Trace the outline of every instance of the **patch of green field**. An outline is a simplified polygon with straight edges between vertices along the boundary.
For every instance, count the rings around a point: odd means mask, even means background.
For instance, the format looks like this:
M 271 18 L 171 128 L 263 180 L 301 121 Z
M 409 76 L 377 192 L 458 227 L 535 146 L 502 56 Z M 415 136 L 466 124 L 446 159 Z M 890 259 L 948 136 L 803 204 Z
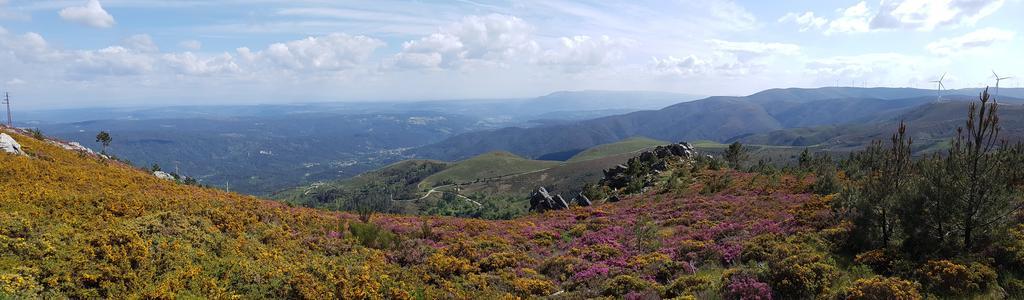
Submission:
M 507 152 L 490 152 L 465 160 L 456 163 L 448 169 L 428 177 L 420 183 L 420 188 L 425 189 L 435 186 L 453 183 L 463 183 L 483 179 L 519 174 L 547 169 L 561 164 L 561 162 L 533 160 L 523 158 Z
M 641 150 L 661 145 L 670 144 L 668 142 L 642 137 L 636 137 L 613 143 L 596 146 L 582 152 L 570 158 L 567 162 L 576 162 L 597 159 L 610 156 L 635 152 Z

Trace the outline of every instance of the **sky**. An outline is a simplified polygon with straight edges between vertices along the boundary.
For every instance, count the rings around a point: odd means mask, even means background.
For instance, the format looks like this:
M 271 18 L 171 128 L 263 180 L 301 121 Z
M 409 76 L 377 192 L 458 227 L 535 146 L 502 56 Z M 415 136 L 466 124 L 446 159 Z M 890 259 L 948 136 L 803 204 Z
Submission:
M 771 88 L 837 86 L 877 86 L 934 88 L 932 81 L 947 73 L 944 82 L 947 88 L 994 86 L 993 70 L 1003 76 L 1024 75 L 1024 42 L 1018 31 L 1024 27 L 1024 0 L 741 1 L 721 0 L 683 1 L 515 1 L 453 0 L 449 1 L 199 0 L 0 0 L 0 90 L 11 92 L 14 105 L 34 109 L 109 106 L 143 106 L 447 99 L 507 98 L 532 97 L 563 90 L 654 90 L 706 95 L 744 95 Z M 1017 78 L 1002 81 L 1002 86 L 1021 86 Z

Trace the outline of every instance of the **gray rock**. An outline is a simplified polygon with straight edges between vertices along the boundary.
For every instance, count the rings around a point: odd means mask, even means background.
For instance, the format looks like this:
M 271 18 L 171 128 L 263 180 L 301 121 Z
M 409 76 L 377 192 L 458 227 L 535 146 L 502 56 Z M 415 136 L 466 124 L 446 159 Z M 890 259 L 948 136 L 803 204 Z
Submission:
M 161 171 L 154 171 L 153 174 L 156 177 L 161 179 L 170 180 L 175 180 L 175 178 L 171 174 Z
M 65 143 L 54 141 L 49 141 L 52 143 L 64 149 L 74 151 L 82 152 L 90 154 L 95 154 L 94 151 L 81 145 L 80 143 L 76 142 L 71 142 Z
M 12 137 L 4 133 L 0 133 L 0 151 L 16 155 L 27 155 L 23 150 L 21 145 Z
M 565 209 L 569 207 L 569 206 L 565 199 L 560 195 L 557 195 L 553 197 L 553 202 L 552 204 L 554 209 Z
M 582 206 L 584 207 L 592 205 L 592 204 L 591 200 L 587 197 L 581 192 L 582 193 L 578 193 L 576 197 L 575 196 L 574 201 L 578 206 Z

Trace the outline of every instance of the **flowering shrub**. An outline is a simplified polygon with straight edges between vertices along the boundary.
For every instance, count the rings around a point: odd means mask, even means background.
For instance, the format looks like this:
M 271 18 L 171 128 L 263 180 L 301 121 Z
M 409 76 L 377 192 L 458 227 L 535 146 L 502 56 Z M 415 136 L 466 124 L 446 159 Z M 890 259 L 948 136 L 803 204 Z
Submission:
M 479 262 L 480 269 L 485 272 L 511 267 L 527 259 L 521 252 L 497 252 L 488 256 Z
M 822 296 L 838 272 L 818 237 L 827 198 L 807 194 L 808 182 L 783 173 L 768 177 L 731 171 L 694 171 L 696 181 L 717 179 L 715 191 L 701 195 L 697 191 L 709 184 L 694 182 L 692 191 L 654 195 L 658 190 L 622 197 L 622 201 L 532 215 L 506 221 L 377 214 L 371 223 L 358 222 L 356 215 L 299 208 L 250 197 L 164 181 L 117 162 L 65 151 L 47 143 L 15 136 L 36 158 L 0 154 L 0 279 L 0 295 L 23 298 L 215 298 L 413 299 L 543 297 L 562 290 L 565 298 L 591 298 L 603 295 L 623 298 L 698 297 L 768 299 L 773 289 L 783 298 Z M 707 274 L 714 274 L 719 265 L 751 267 L 763 271 L 712 283 Z
M 520 294 L 527 297 L 534 296 L 544 296 L 549 295 L 555 291 L 555 286 L 550 282 L 545 280 L 529 278 L 518 278 L 513 281 L 514 289 Z
M 650 291 L 655 288 L 654 284 L 648 281 L 629 275 L 620 275 L 608 280 L 605 284 L 604 293 L 602 294 L 609 296 L 624 296 L 630 293 L 638 292 L 637 293 Z
M 921 281 L 927 290 L 933 293 L 946 296 L 963 296 L 972 295 L 983 291 L 988 288 L 988 285 L 995 283 L 997 275 L 992 269 L 985 265 L 975 262 L 969 265 L 963 265 L 947 260 L 933 260 L 928 262 L 918 270 Z
M 672 281 L 665 289 L 663 293 L 665 298 L 673 298 L 691 295 L 697 292 L 707 290 L 712 288 L 712 280 L 704 277 L 693 275 L 684 275 Z
M 477 269 L 467 260 L 462 258 L 453 257 L 448 255 L 437 253 L 430 257 L 426 263 L 429 273 L 433 275 L 430 279 L 434 280 L 439 279 L 444 279 L 473 272 Z
M 566 281 L 577 272 L 583 270 L 585 262 L 581 259 L 574 256 L 554 256 L 545 260 L 540 266 L 539 270 L 542 274 L 560 281 Z
M 855 262 L 863 264 L 870 267 L 876 272 L 883 274 L 892 274 L 894 265 L 893 258 L 894 254 L 881 249 L 873 250 L 862 253 L 855 256 Z
M 919 300 L 923 298 L 918 291 L 917 284 L 906 280 L 888 277 L 875 276 L 869 278 L 859 279 L 853 283 L 853 285 L 845 291 L 845 299 L 850 300 Z
M 1002 241 L 997 248 L 997 258 L 1000 263 L 1012 267 L 1017 270 L 1024 270 L 1024 224 L 1019 224 L 1007 230 L 1007 238 Z
M 758 300 L 768 300 L 772 299 L 772 289 L 768 284 L 758 281 L 756 277 L 743 273 L 737 273 L 728 277 L 726 282 L 723 286 L 721 291 L 722 295 L 725 299 Z

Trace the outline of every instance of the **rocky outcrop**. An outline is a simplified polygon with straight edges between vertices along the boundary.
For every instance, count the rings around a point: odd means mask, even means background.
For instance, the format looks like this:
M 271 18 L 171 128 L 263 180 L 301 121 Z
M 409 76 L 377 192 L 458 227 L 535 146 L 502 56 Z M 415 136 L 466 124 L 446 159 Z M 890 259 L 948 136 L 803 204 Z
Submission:
M 670 166 L 686 162 L 694 158 L 696 153 L 693 147 L 687 143 L 681 141 L 681 143 L 659 146 L 649 151 L 645 151 L 630 159 L 626 165 L 620 165 L 604 171 L 604 177 L 600 183 L 613 189 L 623 189 L 639 179 L 645 186 L 651 183 L 649 179 L 650 175 L 657 174 L 668 170 Z
M 27 155 L 23 150 L 21 145 L 12 137 L 4 133 L 0 133 L 0 152 L 10 153 L 16 155 Z
M 66 143 L 55 141 L 49 141 L 52 143 L 64 149 L 73 151 L 82 152 L 89 154 L 97 154 L 92 150 L 83 146 L 77 142 L 70 142 Z
M 543 187 L 540 187 L 530 195 L 530 210 L 533 211 L 559 210 L 569 208 L 568 204 L 561 195 L 551 196 L 549 192 Z
M 577 194 L 577 195 L 573 200 L 573 202 L 577 204 L 576 205 L 585 207 L 588 206 L 592 205 L 592 201 L 581 192 Z
M 162 171 L 154 171 L 153 174 L 156 177 L 161 179 L 170 180 L 176 180 L 173 175 L 170 174 Z

